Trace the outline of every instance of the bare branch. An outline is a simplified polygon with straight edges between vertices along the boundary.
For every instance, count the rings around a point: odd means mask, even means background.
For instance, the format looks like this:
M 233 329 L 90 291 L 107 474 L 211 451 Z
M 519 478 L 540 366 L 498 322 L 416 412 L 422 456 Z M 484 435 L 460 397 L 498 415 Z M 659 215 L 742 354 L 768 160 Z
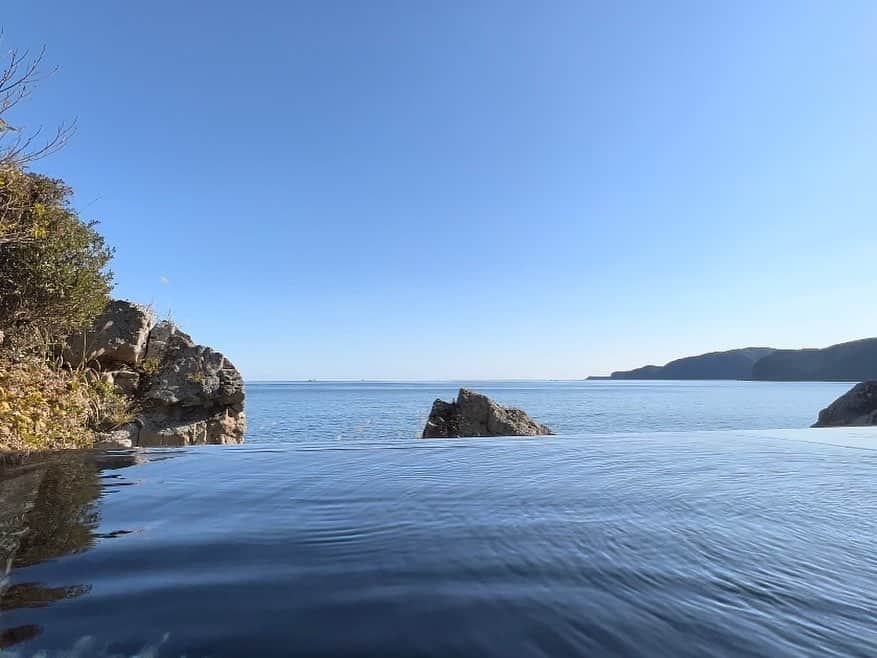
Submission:
M 23 134 L 21 130 L 7 120 L 6 113 L 30 96 L 35 85 L 54 74 L 58 70 L 56 66 L 46 71 L 42 70 L 46 50 L 44 46 L 37 55 L 31 57 L 29 51 L 11 50 L 8 54 L 8 60 L 0 73 L 0 167 L 14 167 L 23 168 L 35 161 L 56 152 L 65 146 L 75 131 L 75 122 L 60 125 L 52 136 L 41 143 L 39 137 L 42 132 L 42 128 L 29 135 Z

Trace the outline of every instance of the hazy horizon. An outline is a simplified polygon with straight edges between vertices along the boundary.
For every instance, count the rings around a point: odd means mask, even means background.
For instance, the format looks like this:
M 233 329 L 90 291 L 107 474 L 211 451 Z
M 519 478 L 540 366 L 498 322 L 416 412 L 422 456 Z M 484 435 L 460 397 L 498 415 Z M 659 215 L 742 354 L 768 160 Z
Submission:
M 115 248 L 116 295 L 168 310 L 195 339 L 225 352 L 249 380 L 403 380 L 580 379 L 707 352 L 757 345 L 781 348 L 821 347 L 875 335 L 873 248 L 877 234 L 877 89 L 875 85 L 877 4 L 866 2 L 621 3 L 617 4 L 485 2 L 467 4 L 335 3 L 193 3 L 48 2 L 17 6 L 3 17 L 4 48 L 47 48 L 46 62 L 61 67 L 14 116 L 28 129 L 77 117 L 78 132 L 68 148 L 33 168 L 69 182 L 82 217 L 101 219 L 100 229 Z

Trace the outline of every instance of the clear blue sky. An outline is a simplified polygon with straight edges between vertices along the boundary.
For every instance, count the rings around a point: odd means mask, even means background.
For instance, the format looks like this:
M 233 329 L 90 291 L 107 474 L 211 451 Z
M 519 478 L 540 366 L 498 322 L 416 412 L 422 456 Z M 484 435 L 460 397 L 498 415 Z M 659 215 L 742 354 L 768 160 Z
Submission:
M 116 249 L 117 294 L 168 310 L 195 338 L 227 352 L 249 378 L 576 378 L 705 351 L 750 345 L 817 346 L 877 334 L 877 2 L 855 2 L 406 2 L 157 1 L 139 2 L 18 2 L 4 11 L 5 47 L 48 47 L 47 59 L 62 68 L 16 116 L 32 126 L 78 117 L 78 133 L 69 149 L 37 166 L 72 183 L 81 213 L 102 220 L 102 230 Z

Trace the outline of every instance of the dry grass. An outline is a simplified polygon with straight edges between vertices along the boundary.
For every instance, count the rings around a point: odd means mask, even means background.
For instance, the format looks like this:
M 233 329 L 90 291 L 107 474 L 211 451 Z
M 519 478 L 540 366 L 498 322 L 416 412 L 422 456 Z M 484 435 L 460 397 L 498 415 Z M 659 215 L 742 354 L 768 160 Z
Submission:
M 109 429 L 128 420 L 131 414 L 127 399 L 115 393 L 112 387 L 87 370 L 73 371 L 55 366 L 37 357 L 15 361 L 0 360 L 0 449 L 29 451 L 89 447 L 94 441 L 95 431 Z

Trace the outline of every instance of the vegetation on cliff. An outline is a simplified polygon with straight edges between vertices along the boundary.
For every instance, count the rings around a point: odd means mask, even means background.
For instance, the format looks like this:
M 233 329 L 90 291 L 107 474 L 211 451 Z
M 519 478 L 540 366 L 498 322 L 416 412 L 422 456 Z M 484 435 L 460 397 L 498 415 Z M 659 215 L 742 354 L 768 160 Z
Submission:
M 94 227 L 94 222 L 83 222 L 69 204 L 70 189 L 62 182 L 10 167 L 0 170 L 0 300 L 0 326 L 6 335 L 6 340 L 26 348 L 61 337 L 87 326 L 106 305 L 111 287 L 112 275 L 107 269 L 112 253 Z
M 112 285 L 112 274 L 107 267 L 113 253 L 95 229 L 95 222 L 81 219 L 70 203 L 72 191 L 64 182 L 29 171 L 31 164 L 64 145 L 71 130 L 62 126 L 48 140 L 40 141 L 39 133 L 29 135 L 10 120 L 10 114 L 44 76 L 41 54 L 33 58 L 12 50 L 0 75 L 0 449 L 45 449 L 89 445 L 95 432 L 125 417 L 125 401 L 91 371 L 65 368 L 54 358 L 65 337 L 90 325 L 107 303 Z
M 92 444 L 95 431 L 109 429 L 128 420 L 131 416 L 128 401 L 91 371 L 83 369 L 73 370 L 54 366 L 38 356 L 27 356 L 14 359 L 0 358 L 0 449 L 35 450 L 86 447 Z

